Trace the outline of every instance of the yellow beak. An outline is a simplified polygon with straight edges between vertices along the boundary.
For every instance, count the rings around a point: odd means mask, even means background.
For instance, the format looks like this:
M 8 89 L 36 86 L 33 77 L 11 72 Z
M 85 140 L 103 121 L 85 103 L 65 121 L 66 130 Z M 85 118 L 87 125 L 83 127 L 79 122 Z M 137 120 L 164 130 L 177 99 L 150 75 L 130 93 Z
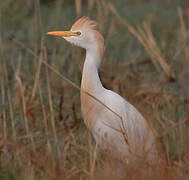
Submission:
M 51 32 L 47 32 L 48 36 L 49 35 L 55 36 L 64 37 L 76 36 L 78 35 L 71 31 L 53 31 Z

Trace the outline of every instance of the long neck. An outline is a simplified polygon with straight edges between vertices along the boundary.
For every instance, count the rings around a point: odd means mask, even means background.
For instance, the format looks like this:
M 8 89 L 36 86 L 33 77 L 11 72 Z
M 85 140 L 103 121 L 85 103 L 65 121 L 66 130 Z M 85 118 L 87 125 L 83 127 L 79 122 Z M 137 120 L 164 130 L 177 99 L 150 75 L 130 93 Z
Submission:
M 94 95 L 99 93 L 103 88 L 103 87 L 98 74 L 98 70 L 100 63 L 100 57 L 98 53 L 94 50 L 95 51 L 87 50 L 86 53 L 86 58 L 84 64 L 82 76 L 81 89 L 83 89 L 85 91 Z

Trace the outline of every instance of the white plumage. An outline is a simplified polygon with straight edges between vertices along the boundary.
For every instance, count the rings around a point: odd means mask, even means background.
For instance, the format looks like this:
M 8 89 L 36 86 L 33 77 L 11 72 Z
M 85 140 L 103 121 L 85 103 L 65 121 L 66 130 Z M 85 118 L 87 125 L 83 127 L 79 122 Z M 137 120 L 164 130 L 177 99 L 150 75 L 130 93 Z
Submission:
M 137 111 L 135 107 L 125 100 L 119 95 L 114 92 L 104 88 L 101 82 L 98 74 L 98 70 L 101 60 L 104 48 L 104 41 L 102 35 L 95 29 L 96 23 L 87 17 L 82 17 L 72 27 L 70 31 L 57 31 L 49 32 L 48 34 L 62 37 L 71 43 L 86 49 L 86 57 L 83 69 L 81 87 L 81 107 L 84 120 L 85 123 L 92 133 L 96 141 L 104 151 L 118 159 L 127 162 L 143 158 L 151 161 L 156 159 L 157 155 L 157 151 L 155 145 L 155 138 L 151 129 L 141 114 Z

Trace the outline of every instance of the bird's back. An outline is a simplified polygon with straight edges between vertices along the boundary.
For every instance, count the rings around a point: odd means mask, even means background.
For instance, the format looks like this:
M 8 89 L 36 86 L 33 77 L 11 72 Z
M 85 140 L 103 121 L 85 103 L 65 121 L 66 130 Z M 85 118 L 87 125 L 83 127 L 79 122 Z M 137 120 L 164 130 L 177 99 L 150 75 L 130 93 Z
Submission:
M 92 120 L 93 122 L 91 126 L 89 127 L 92 131 L 94 137 L 97 142 L 101 147 L 103 149 L 116 158 L 128 161 L 131 157 L 134 158 L 141 158 L 145 157 L 152 158 L 155 152 L 155 138 L 151 129 L 143 117 L 136 109 L 136 108 L 126 101 L 119 95 L 110 90 L 104 89 L 104 92 L 96 95 L 96 97 L 111 109 L 111 110 L 106 107 L 92 98 L 93 97 L 87 97 L 91 100 L 88 100 L 88 111 L 86 107 L 81 109 L 85 109 L 85 114 L 84 116 L 85 122 Z M 86 94 L 82 96 L 87 96 Z M 115 113 L 112 112 L 112 109 Z

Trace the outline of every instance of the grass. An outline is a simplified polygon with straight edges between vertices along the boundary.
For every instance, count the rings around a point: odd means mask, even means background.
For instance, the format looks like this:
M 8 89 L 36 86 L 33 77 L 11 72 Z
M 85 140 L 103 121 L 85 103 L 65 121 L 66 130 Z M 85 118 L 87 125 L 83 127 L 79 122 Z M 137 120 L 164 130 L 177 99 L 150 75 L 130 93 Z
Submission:
M 0 179 L 114 179 L 188 179 L 189 146 L 188 142 L 189 98 L 188 73 L 189 63 L 188 38 L 187 34 L 188 24 L 188 10 L 186 5 L 188 1 L 161 2 L 153 1 L 147 2 L 143 0 L 127 1 L 76 1 L 76 2 L 56 0 L 52 1 L 48 0 L 25 1 L 21 0 L 16 3 L 8 0 L 0 3 L 0 111 Z M 60 39 L 49 38 L 44 34 L 48 31 L 55 29 L 68 29 L 78 16 L 87 15 L 99 22 L 99 28 L 105 37 L 106 49 L 100 72 L 104 86 L 117 92 L 137 107 L 147 120 L 154 128 L 163 146 L 163 153 L 166 157 L 166 164 L 159 167 L 149 167 L 144 170 L 144 164 L 124 167 L 124 174 L 119 164 L 115 167 L 97 146 L 92 137 L 84 125 L 80 111 L 80 105 L 79 92 L 77 88 L 80 84 L 83 61 L 85 55 L 84 50 L 72 46 Z M 68 80 L 64 81 L 67 76 Z

